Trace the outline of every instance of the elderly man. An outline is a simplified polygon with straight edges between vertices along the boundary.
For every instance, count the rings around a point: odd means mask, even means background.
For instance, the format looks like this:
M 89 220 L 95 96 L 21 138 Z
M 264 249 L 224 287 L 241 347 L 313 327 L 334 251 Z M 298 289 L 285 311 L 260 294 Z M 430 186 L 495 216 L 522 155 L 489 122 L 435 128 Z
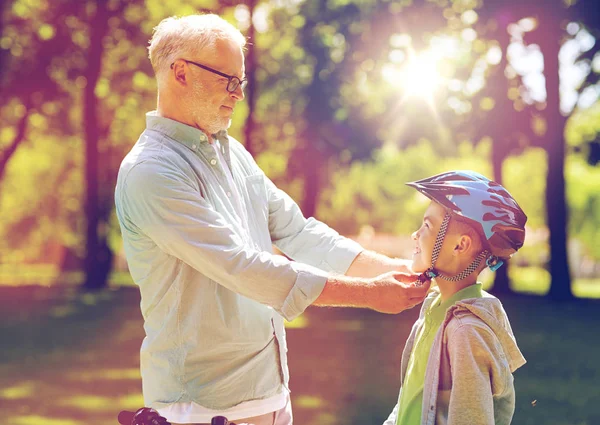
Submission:
M 158 83 L 157 110 L 146 115 L 147 127 L 121 165 L 115 194 L 116 206 L 130 272 L 141 293 L 141 308 L 146 336 L 141 347 L 141 368 L 145 405 L 154 407 L 171 422 L 208 424 L 213 416 L 222 415 L 237 422 L 258 425 L 292 425 L 284 321 L 294 319 L 310 305 L 366 307 L 393 314 L 422 302 L 428 286 L 416 287 L 406 262 L 367 251 L 313 218 L 305 219 L 297 205 L 265 176 L 244 147 L 226 133 L 236 103 L 244 99 L 245 75 L 243 49 L 246 40 L 238 30 L 214 14 L 164 19 L 156 28 L 148 50 Z M 273 243 L 292 260 L 272 254 Z

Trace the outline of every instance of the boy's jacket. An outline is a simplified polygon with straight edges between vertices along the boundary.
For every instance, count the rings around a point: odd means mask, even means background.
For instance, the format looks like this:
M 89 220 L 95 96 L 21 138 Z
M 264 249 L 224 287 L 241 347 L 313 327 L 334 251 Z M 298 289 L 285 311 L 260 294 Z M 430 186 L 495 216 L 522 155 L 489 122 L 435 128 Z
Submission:
M 421 425 L 510 425 L 515 409 L 515 395 L 512 373 L 526 362 L 518 347 L 506 314 L 500 301 L 489 293 L 482 291 L 484 297 L 461 300 L 448 309 L 445 319 L 437 333 L 430 352 L 424 383 Z M 425 313 L 439 292 L 434 290 L 425 300 L 422 306 L 419 318 L 414 325 L 404 348 L 401 365 L 401 383 L 403 382 L 417 332 L 424 322 Z M 395 425 L 397 416 L 397 405 L 383 425 Z

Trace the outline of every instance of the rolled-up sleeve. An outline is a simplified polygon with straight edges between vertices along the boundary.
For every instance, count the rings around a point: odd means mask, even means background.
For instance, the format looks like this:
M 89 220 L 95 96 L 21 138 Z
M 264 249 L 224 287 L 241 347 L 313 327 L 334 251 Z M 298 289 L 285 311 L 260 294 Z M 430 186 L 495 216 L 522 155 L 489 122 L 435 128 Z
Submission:
M 126 226 L 131 226 L 151 239 L 165 254 L 173 256 L 189 265 L 210 279 L 239 294 L 272 307 L 288 320 L 292 320 L 304 311 L 321 293 L 327 280 L 328 273 L 316 267 L 291 261 L 285 258 L 247 246 L 222 217 L 201 195 L 199 191 L 185 175 L 174 167 L 170 168 L 162 164 L 158 167 L 149 160 L 138 164 L 130 170 L 124 182 L 120 202 Z
M 283 191 L 277 188 L 269 179 L 265 177 L 267 188 L 269 207 L 269 229 L 274 245 L 289 257 L 297 261 L 311 265 L 328 272 L 344 274 L 348 269 L 356 257 L 363 249 L 358 243 L 340 235 L 334 230 L 325 224 L 311 217 L 306 219 L 297 204 Z

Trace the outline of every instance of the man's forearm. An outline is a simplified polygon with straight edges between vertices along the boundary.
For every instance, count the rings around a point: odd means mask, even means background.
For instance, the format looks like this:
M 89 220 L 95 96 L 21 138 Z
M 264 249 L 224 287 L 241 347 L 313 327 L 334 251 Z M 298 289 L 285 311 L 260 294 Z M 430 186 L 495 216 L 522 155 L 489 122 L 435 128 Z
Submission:
M 358 277 L 374 277 L 388 272 L 395 271 L 406 273 L 412 272 L 411 268 L 412 264 L 411 260 L 395 258 L 391 258 L 381 254 L 372 251 L 364 250 L 357 256 L 347 271 L 345 276 Z
M 320 295 L 312 304 L 320 306 L 332 306 L 363 307 L 386 313 L 398 313 L 419 303 L 426 297 L 429 285 L 415 286 L 416 275 L 397 272 L 391 272 L 372 278 L 361 278 L 345 276 L 334 276 L 330 275 Z
M 313 304 L 319 306 L 357 307 L 369 307 L 367 300 L 369 288 L 367 280 L 358 278 L 339 275 L 331 275 L 328 279 L 323 291 Z

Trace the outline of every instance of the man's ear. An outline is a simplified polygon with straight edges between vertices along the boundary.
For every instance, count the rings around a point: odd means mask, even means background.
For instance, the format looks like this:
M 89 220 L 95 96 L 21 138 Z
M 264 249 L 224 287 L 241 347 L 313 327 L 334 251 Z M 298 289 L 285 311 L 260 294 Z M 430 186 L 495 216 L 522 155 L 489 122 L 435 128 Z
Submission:
M 188 83 L 187 78 L 187 74 L 188 68 L 185 62 L 181 60 L 174 62 L 171 66 L 170 70 L 174 76 L 175 82 L 179 85 L 187 86 Z

